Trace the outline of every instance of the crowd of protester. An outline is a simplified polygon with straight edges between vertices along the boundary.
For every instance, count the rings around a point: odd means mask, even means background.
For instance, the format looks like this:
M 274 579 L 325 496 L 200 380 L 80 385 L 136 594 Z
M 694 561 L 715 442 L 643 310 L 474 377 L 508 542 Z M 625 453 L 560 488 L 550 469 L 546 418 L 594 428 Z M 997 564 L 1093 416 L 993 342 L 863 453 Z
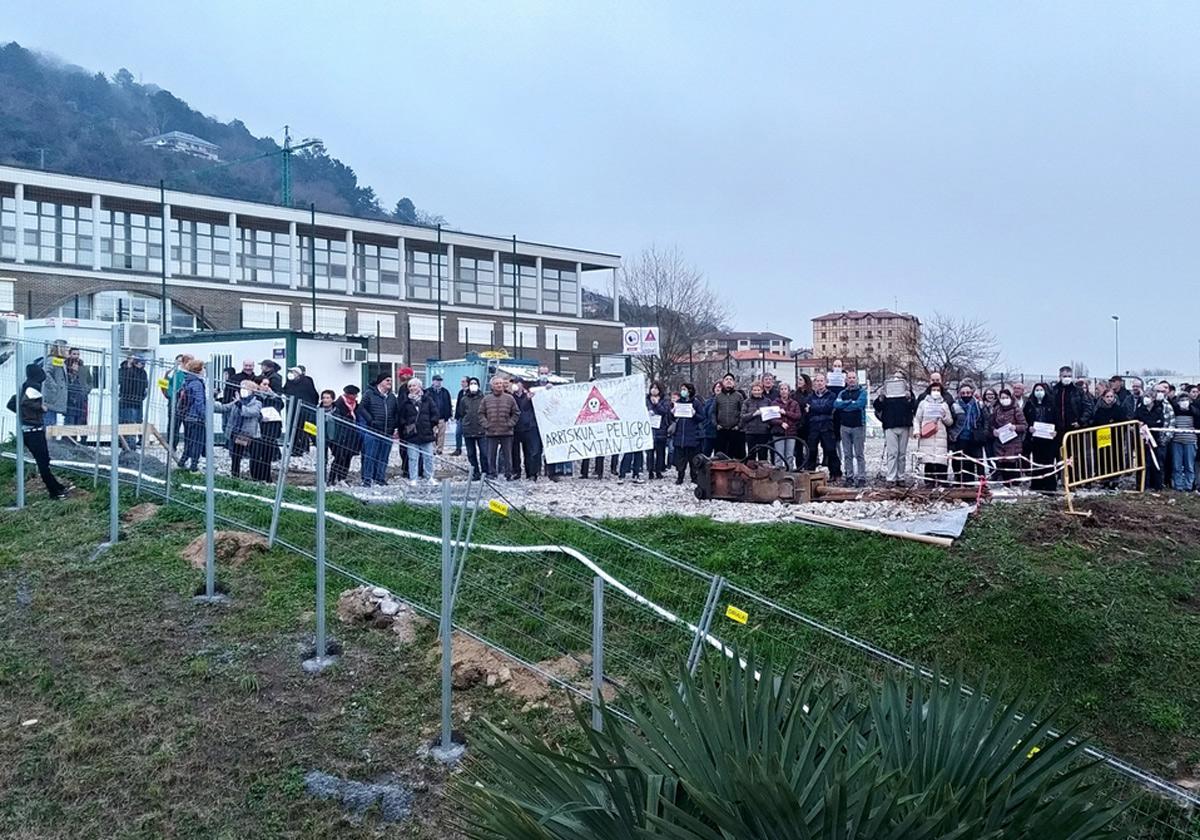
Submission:
M 827 470 L 831 483 L 862 487 L 869 479 L 864 451 L 869 417 L 877 419 L 884 439 L 883 482 L 892 487 L 923 480 L 928 486 L 971 485 L 982 479 L 1052 492 L 1059 486 L 1061 442 L 1070 431 L 1135 420 L 1149 489 L 1197 490 L 1197 434 L 1200 427 L 1200 385 L 1155 383 L 1147 390 L 1141 379 L 1115 376 L 1097 390 L 1064 365 L 1056 382 L 1019 383 L 979 390 L 969 378 L 950 386 L 935 372 L 918 395 L 900 372 L 892 375 L 873 394 L 838 362 L 828 374 L 804 375 L 793 386 L 767 373 L 742 388 L 730 372 L 702 392 L 688 381 L 673 391 L 651 382 L 645 399 L 653 441 L 648 450 L 563 464 L 544 464 L 531 388 L 552 386 L 498 374 L 485 383 L 464 377 L 454 399 L 436 374 L 426 388 L 410 368 L 379 376 L 368 386 L 319 391 L 302 365 L 283 372 L 277 362 L 244 360 L 240 371 L 228 367 L 216 379 L 211 393 L 232 476 L 270 482 L 273 464 L 283 459 L 285 412 L 290 400 L 299 409 L 290 455 L 303 456 L 313 447 L 317 405 L 327 410 L 328 479 L 333 485 L 349 482 L 356 458 L 362 486 L 386 485 L 394 446 L 399 445 L 400 476 L 435 483 L 434 456 L 443 454 L 449 422 L 456 423 L 454 456 L 466 456 L 473 477 L 558 481 L 567 476 L 602 479 L 606 469 L 619 480 L 662 480 L 670 473 L 681 484 L 699 455 L 768 461 L 787 470 Z M 78 350 L 56 341 L 44 357 L 27 366 L 20 405 L 10 399 L 9 409 L 19 411 L 26 440 L 52 495 L 66 494 L 61 483 L 51 481 L 44 426 L 86 424 L 91 380 Z M 202 361 L 185 354 L 176 357 L 174 370 L 156 383 L 168 403 L 168 438 L 184 470 L 196 470 L 203 455 L 209 388 Z M 144 358 L 132 353 L 119 365 L 118 411 L 121 424 L 142 424 L 149 387 Z M 140 438 L 122 433 L 128 446 L 140 445 Z

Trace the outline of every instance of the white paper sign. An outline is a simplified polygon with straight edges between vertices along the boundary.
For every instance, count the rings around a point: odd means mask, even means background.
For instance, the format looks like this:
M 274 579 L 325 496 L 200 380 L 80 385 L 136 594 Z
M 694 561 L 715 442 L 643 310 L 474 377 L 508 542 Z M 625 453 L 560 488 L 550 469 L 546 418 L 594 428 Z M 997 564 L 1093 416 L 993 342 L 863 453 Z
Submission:
M 649 419 L 650 425 L 652 429 L 657 429 L 661 428 L 662 422 L 662 415 L 652 413 L 649 415 Z
M 885 397 L 889 398 L 906 397 L 908 390 L 907 383 L 902 380 L 893 379 L 885 381 L 884 392 Z
M 997 436 L 1000 443 L 1003 444 L 1007 443 L 1017 437 L 1017 435 L 1011 423 L 997 429 Z
M 827 377 L 827 385 L 831 388 L 841 388 L 845 386 L 845 372 L 839 369 L 828 372 Z
M 783 415 L 779 406 L 764 406 L 759 410 L 762 421 L 768 421 L 778 419 Z
M 674 405 L 674 414 L 676 418 L 692 418 L 695 416 L 694 411 L 694 405 L 691 403 L 685 403 L 681 402 Z
M 1053 423 L 1038 422 L 1033 423 L 1033 437 L 1044 439 L 1053 439 L 1056 435 L 1055 427 Z
M 533 405 L 547 463 L 557 463 L 628 452 L 644 451 L 653 447 L 652 423 L 645 404 L 646 385 L 644 375 L 634 375 L 558 386 L 533 394 Z
M 282 422 L 282 415 L 275 407 L 266 406 L 261 409 L 261 420 L 264 422 Z

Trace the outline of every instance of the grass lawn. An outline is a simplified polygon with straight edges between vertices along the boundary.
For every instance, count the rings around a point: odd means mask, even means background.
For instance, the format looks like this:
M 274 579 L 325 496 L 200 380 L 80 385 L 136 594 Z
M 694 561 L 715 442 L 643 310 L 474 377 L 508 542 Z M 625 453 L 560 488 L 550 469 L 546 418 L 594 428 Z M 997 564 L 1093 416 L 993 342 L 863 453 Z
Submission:
M 127 539 L 115 550 L 89 562 L 90 551 L 106 536 L 106 496 L 100 491 L 59 505 L 46 502 L 34 481 L 29 510 L 0 517 L 0 837 L 284 837 L 451 836 L 443 773 L 415 757 L 437 725 L 436 661 L 426 655 L 433 635 L 402 651 L 384 633 L 333 629 L 348 649 L 342 665 L 315 680 L 300 673 L 297 647 L 312 631 L 313 572 L 309 561 L 280 549 L 220 575 L 235 596 L 229 608 L 196 608 L 189 599 L 201 576 L 183 564 L 178 553 L 200 530 L 195 512 L 163 508 L 153 520 L 125 529 Z M 1200 749 L 1200 499 L 1130 498 L 1091 501 L 1093 520 L 1070 518 L 1045 502 L 988 506 L 951 550 L 869 535 L 797 525 L 740 526 L 674 517 L 611 523 L 614 529 L 897 653 L 1015 679 L 1063 704 L 1062 720 L 1079 722 L 1106 747 L 1172 778 L 1196 775 Z M 475 628 L 490 627 L 517 651 L 538 660 L 544 650 L 581 649 L 578 630 L 590 619 L 588 576 L 564 558 L 526 562 L 480 552 L 469 560 L 460 615 Z M 573 522 L 482 517 L 476 533 L 481 541 L 572 544 L 660 603 L 681 607 L 705 596 L 696 580 Z M 334 804 L 314 801 L 304 793 L 302 777 L 310 768 L 368 782 L 393 774 L 418 788 L 415 817 L 401 827 L 348 823 Z M 401 551 L 379 539 L 331 526 L 331 559 L 422 601 L 434 591 L 436 547 Z M 615 605 L 609 621 L 616 669 L 675 649 L 632 607 Z M 482 717 L 529 720 L 546 733 L 561 732 L 561 712 L 522 714 L 502 696 L 477 688 L 458 699 L 471 713 L 468 736 Z M 346 497 L 330 497 L 332 510 L 434 533 L 435 512 L 394 506 L 370 508 Z M 717 629 L 742 641 L 783 639 L 788 629 L 753 616 L 744 629 L 722 619 Z M 282 533 L 301 542 L 312 521 L 300 514 L 285 516 Z M 223 514 L 262 517 L 254 503 L 221 502 Z M 0 464 L 0 498 L 12 498 L 12 468 Z M 346 584 L 331 574 L 331 596 Z

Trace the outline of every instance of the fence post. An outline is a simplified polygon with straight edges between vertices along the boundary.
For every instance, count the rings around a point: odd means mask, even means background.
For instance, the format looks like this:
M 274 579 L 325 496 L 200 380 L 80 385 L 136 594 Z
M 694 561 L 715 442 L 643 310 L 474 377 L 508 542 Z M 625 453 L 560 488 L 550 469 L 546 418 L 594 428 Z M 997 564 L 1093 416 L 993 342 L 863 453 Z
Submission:
M 167 368 L 165 378 L 168 384 L 164 396 L 166 403 L 166 418 L 168 426 L 167 435 L 167 450 L 165 460 L 165 503 L 169 504 L 171 500 L 171 484 L 177 422 L 178 421 L 175 397 L 172 387 L 176 372 L 173 368 Z
M 592 673 L 592 728 L 598 732 L 603 730 L 603 718 L 600 707 L 603 685 L 604 653 L 604 579 L 597 574 L 593 580 L 593 612 L 591 669 Z
M 98 400 L 94 412 L 96 433 L 92 441 L 94 448 L 93 490 L 99 487 L 100 439 L 102 431 L 103 403 L 103 380 L 97 382 Z M 98 368 L 102 373 L 106 372 L 105 363 L 106 352 L 101 352 L 101 363 Z M 89 425 L 85 418 L 83 424 L 85 428 Z
M 300 405 L 297 398 L 291 397 L 288 404 L 288 411 L 289 427 L 283 443 L 280 461 L 279 474 L 276 484 L 271 520 L 268 535 L 268 548 L 274 547 L 289 462 L 294 443 L 300 412 Z
M 327 411 L 318 405 L 315 416 L 317 425 L 315 465 L 315 515 L 316 624 L 315 647 L 312 657 L 302 663 L 303 669 L 310 673 L 319 673 L 336 662 L 337 657 L 329 654 L 329 647 L 326 635 L 326 583 L 325 579 L 326 565 L 326 475 L 327 465 L 326 438 Z
M 21 413 L 22 390 L 24 371 L 23 338 L 18 338 L 15 344 L 14 363 L 14 369 L 15 421 L 14 430 L 16 462 L 16 509 L 23 509 L 25 505 L 25 450 L 23 436 L 23 427 Z
M 195 600 L 204 603 L 214 604 L 227 602 L 227 598 L 216 591 L 215 564 L 215 496 L 214 487 L 215 475 L 214 452 L 214 385 L 211 361 L 204 367 L 205 408 L 204 421 L 205 449 L 205 567 L 206 571 L 204 593 L 197 596 Z
M 451 542 L 452 521 L 451 481 L 442 481 L 441 488 L 441 603 L 439 628 L 442 662 L 441 683 L 441 733 L 439 742 L 430 753 L 441 763 L 454 763 L 462 756 L 464 749 L 462 745 L 453 743 L 451 721 L 452 663 L 452 605 L 454 578 L 454 567 Z
M 715 614 L 725 583 L 725 579 L 718 575 L 712 581 L 705 605 L 701 615 L 689 654 L 688 663 L 689 673 L 694 675 L 699 663 L 705 639 L 711 626 L 712 619 Z
M 120 446 L 119 427 L 120 423 L 119 406 L 119 359 L 121 347 L 122 324 L 114 324 L 112 330 L 109 366 L 107 373 L 110 404 L 110 415 L 112 427 L 110 438 L 110 503 L 109 516 L 110 534 L 109 541 L 112 546 L 117 544 L 119 537 L 119 466 Z M 103 390 L 100 391 L 100 403 L 103 404 Z M 100 444 L 99 437 L 96 442 L 97 452 Z
M 140 498 L 142 482 L 144 471 L 145 452 L 148 440 L 149 419 L 152 389 L 157 388 L 155 375 L 157 359 L 151 357 L 147 374 L 147 389 L 142 407 L 143 418 L 138 450 L 138 469 L 135 487 L 135 497 Z

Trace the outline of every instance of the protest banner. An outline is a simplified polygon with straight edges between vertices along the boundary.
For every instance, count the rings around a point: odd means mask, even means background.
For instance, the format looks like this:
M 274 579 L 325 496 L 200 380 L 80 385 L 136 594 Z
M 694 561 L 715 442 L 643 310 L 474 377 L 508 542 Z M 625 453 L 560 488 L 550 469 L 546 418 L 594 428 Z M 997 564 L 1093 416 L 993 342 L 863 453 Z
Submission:
M 652 428 L 645 402 L 646 387 L 644 375 L 636 375 L 556 386 L 538 391 L 533 396 L 533 405 L 547 463 L 557 463 L 649 449 L 653 447 Z

